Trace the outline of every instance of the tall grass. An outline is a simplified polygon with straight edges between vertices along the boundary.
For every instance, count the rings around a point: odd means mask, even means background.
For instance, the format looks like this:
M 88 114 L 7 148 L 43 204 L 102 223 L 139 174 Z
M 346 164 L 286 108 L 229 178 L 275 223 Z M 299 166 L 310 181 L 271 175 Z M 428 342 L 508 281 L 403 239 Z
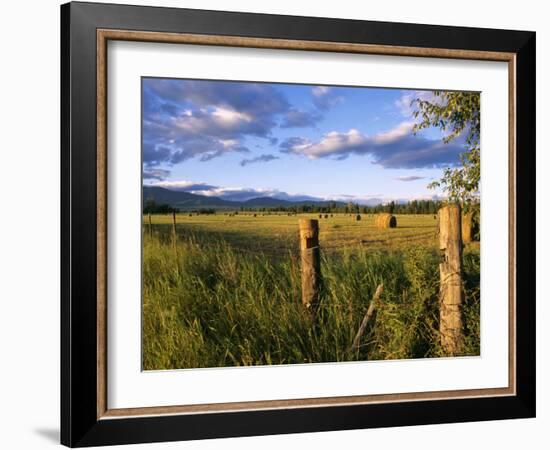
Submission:
M 143 255 L 143 367 L 147 370 L 206 367 L 434 357 L 442 355 L 438 340 L 438 254 L 432 250 L 418 248 L 401 252 L 371 252 L 362 248 L 345 249 L 322 256 L 323 283 L 320 306 L 314 323 L 300 305 L 300 269 L 298 256 L 291 251 L 276 260 L 260 254 L 236 249 L 223 240 L 213 241 L 201 235 L 189 235 L 178 241 L 176 253 L 165 237 L 144 235 Z M 479 253 L 469 253 L 464 256 L 466 299 L 464 309 L 466 343 L 464 355 L 479 355 Z M 384 288 L 379 307 L 357 350 L 350 352 L 350 346 L 378 284 L 384 282 Z

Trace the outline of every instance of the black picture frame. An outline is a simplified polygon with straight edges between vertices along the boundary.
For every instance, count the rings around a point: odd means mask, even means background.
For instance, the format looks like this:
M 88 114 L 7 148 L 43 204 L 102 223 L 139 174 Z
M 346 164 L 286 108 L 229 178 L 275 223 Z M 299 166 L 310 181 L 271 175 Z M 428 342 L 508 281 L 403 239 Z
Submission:
M 535 49 L 535 33 L 531 32 L 320 18 L 88 3 L 77 2 L 61 5 L 61 358 L 61 444 L 73 447 L 321 431 L 534 417 L 535 413 Z M 96 108 L 97 94 L 96 65 L 98 29 L 128 30 L 347 43 L 514 53 L 516 57 L 516 126 L 515 130 L 516 162 L 516 336 L 515 395 L 504 396 L 281 409 L 130 417 L 112 419 L 98 418 L 97 363 L 98 359 L 97 306 L 97 168 Z

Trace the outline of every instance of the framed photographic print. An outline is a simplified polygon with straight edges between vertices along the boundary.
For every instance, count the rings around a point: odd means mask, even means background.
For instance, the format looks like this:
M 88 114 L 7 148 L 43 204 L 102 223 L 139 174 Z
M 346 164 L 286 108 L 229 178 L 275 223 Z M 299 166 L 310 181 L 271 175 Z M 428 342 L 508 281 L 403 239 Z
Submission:
M 62 344 L 62 444 L 86 446 L 530 417 L 535 416 L 535 33 L 529 32 L 71 2 L 61 7 L 62 110 Z

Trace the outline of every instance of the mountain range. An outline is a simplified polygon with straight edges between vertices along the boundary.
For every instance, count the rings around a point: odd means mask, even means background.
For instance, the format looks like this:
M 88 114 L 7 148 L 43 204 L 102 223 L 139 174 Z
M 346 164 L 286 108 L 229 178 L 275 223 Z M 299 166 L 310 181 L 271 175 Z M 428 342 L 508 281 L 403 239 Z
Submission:
M 262 208 L 287 207 L 303 205 L 312 205 L 325 206 L 330 203 L 334 203 L 338 206 L 345 206 L 344 202 L 336 202 L 321 200 L 300 200 L 294 201 L 272 197 L 258 197 L 243 201 L 228 200 L 213 196 L 205 196 L 183 191 L 178 191 L 156 186 L 143 186 L 143 200 L 144 206 L 147 201 L 153 200 L 158 204 L 167 204 L 173 207 L 181 210 L 198 209 L 209 209 L 207 208 L 220 209 L 253 208 Z

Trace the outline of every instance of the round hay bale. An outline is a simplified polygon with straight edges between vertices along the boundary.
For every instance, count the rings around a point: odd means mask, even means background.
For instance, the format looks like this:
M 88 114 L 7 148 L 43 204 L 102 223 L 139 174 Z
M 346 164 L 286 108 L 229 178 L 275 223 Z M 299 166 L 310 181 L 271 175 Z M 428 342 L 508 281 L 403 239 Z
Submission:
M 394 228 L 397 226 L 397 222 L 396 217 L 391 214 L 387 213 L 381 213 L 376 216 L 375 221 L 375 225 L 380 228 Z
M 356 216 L 356 221 L 360 221 L 361 220 L 361 216 L 362 215 L 358 214 Z

